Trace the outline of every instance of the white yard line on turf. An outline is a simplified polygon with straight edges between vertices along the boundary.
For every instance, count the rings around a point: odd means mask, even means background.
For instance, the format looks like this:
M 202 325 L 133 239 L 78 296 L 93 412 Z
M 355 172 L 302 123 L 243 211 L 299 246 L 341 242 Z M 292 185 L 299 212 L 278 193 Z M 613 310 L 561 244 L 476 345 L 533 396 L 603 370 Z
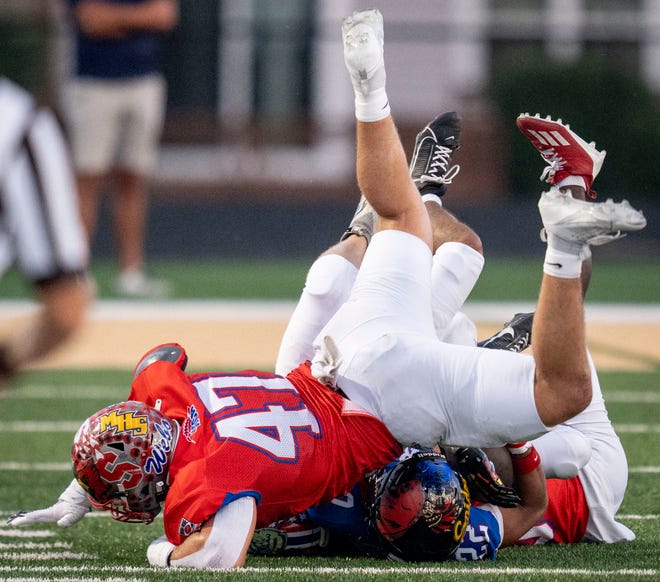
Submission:
M 41 550 L 62 549 L 71 549 L 74 545 L 70 542 L 48 542 L 44 543 L 34 542 L 17 542 L 13 543 L 0 543 L 0 550 L 6 550 L 10 549 L 17 550 L 32 550 L 37 549 Z
M 25 530 L 13 528 L 5 524 L 3 519 L 3 523 L 0 526 L 0 538 L 43 538 L 55 536 L 58 533 L 50 530 Z M 0 514 L 4 519 L 12 515 L 12 512 L 0 512 Z
M 69 552 L 14 552 L 4 553 L 0 554 L 3 560 L 18 560 L 23 561 L 28 560 L 39 561 L 71 559 L 75 560 L 92 559 L 96 559 L 99 557 L 93 554 Z
M 437 567 L 350 567 L 346 568 L 334 567 L 246 567 L 232 572 L 232 576 L 239 577 L 243 572 L 247 575 L 255 573 L 268 574 L 307 574 L 311 575 L 336 574 L 360 576 L 399 575 L 418 575 L 431 574 L 473 577 L 478 576 L 497 576 L 518 574 L 533 576 L 538 574 L 560 576 L 568 575 L 601 577 L 642 576 L 656 577 L 658 573 L 657 569 L 626 568 L 622 569 L 554 568 L 490 567 L 477 566 L 466 568 L 453 567 L 444 565 Z M 130 574 L 137 575 L 154 573 L 153 568 L 110 566 L 101 567 L 85 566 L 43 566 L 27 567 L 23 565 L 19 567 L 0 566 L 0 572 L 19 572 L 24 575 L 31 573 L 37 575 L 46 572 L 56 574 L 62 572 L 79 572 L 87 574 L 95 573 Z
M 58 582 L 143 582 L 147 579 L 118 577 L 105 578 L 94 577 L 90 578 L 84 577 L 59 577 L 52 579 Z M 7 582 L 42 582 L 43 578 L 41 577 L 34 578 L 26 577 L 18 578 L 20 577 L 13 577 L 5 581 Z M 0 579 L 4 582 L 4 579 Z

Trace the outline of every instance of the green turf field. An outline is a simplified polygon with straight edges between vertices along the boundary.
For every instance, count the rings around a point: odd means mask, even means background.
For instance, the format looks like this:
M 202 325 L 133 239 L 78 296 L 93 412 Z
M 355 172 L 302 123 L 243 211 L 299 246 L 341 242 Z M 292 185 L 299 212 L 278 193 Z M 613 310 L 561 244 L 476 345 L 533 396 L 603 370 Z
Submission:
M 351 558 L 248 558 L 247 571 L 239 573 L 159 572 L 150 570 L 144 552 L 149 542 L 161 534 L 162 522 L 158 520 L 150 526 L 117 523 L 102 514 L 93 514 L 72 528 L 63 530 L 53 525 L 35 525 L 16 530 L 0 526 L 0 579 L 135 580 L 211 580 L 232 578 L 243 580 L 419 580 L 497 578 L 511 580 L 574 580 L 607 577 L 614 580 L 657 579 L 660 542 L 660 489 L 658 482 L 660 451 L 660 370 L 653 373 L 604 373 L 601 378 L 605 399 L 610 395 L 609 412 L 628 454 L 630 477 L 627 495 L 620 512 L 621 520 L 636 532 L 637 540 L 631 543 L 611 545 L 580 545 L 561 547 L 512 548 L 502 550 L 497 562 L 403 565 L 385 561 Z M 109 403 L 120 400 L 125 396 L 130 372 L 88 371 L 32 372 L 21 377 L 0 402 L 0 515 L 3 519 L 16 510 L 50 505 L 70 480 L 69 457 L 70 444 L 77 425 L 87 416 Z
M 312 260 L 279 260 L 224 260 L 212 262 L 194 261 L 155 261 L 150 264 L 150 272 L 171 282 L 174 298 L 206 299 L 221 298 L 297 299 Z M 588 301 L 654 303 L 660 302 L 660 270 L 658 261 L 647 258 L 630 262 L 596 261 L 588 297 Z M 541 278 L 541 259 L 487 258 L 483 272 L 469 300 L 515 301 L 536 299 Z M 97 282 L 101 298 L 115 298 L 112 284 L 113 266 L 105 261 L 96 261 L 91 268 Z M 29 291 L 16 272 L 9 272 L 3 279 L 0 288 L 0 299 L 29 296 Z
M 269 581 L 274 580 L 454 580 L 491 579 L 522 580 L 657 579 L 660 560 L 660 423 L 660 367 L 651 373 L 602 372 L 601 382 L 610 413 L 628 455 L 630 470 L 628 493 L 618 515 L 637 535 L 637 541 L 625 544 L 514 548 L 502 550 L 497 561 L 465 564 L 456 563 L 411 565 L 357 558 L 249 558 L 244 572 L 152 571 L 145 559 L 146 545 L 161 534 L 162 521 L 146 526 L 116 523 L 103 514 L 93 514 L 72 528 L 63 530 L 53 525 L 35 525 L 17 530 L 0 526 L 0 580 L 221 580 L 228 579 Z M 83 370 L 30 371 L 14 381 L 9 391 L 0 394 L 0 524 L 15 510 L 49 506 L 70 480 L 69 454 L 72 437 L 81 420 L 102 407 L 126 397 L 131 371 Z M 304 280 L 307 261 L 270 261 L 256 264 L 237 261 L 212 264 L 194 263 L 154 263 L 153 272 L 171 280 L 177 298 L 237 297 L 295 299 Z M 657 303 L 660 286 L 660 269 L 651 262 L 631 264 L 597 264 L 588 300 L 601 301 Z M 533 300 L 536 296 L 541 269 L 537 260 L 490 260 L 472 298 L 476 300 Z M 103 298 L 112 298 L 110 265 L 100 264 L 93 267 Z M 26 291 L 14 273 L 3 281 L 1 298 L 26 297 Z

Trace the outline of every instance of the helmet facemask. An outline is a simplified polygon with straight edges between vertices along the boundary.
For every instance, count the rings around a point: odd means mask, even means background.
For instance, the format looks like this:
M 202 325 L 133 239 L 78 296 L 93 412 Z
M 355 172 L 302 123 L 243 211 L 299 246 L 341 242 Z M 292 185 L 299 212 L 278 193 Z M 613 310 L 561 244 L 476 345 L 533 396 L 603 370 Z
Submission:
M 75 477 L 87 492 L 93 506 L 97 509 L 110 511 L 112 517 L 118 521 L 150 523 L 160 511 L 168 489 L 168 471 L 177 441 L 179 430 L 178 424 L 158 411 L 140 402 L 123 402 L 105 408 L 88 419 L 79 430 L 74 439 L 72 450 Z
M 457 549 L 463 537 L 469 517 L 470 497 L 464 479 L 450 467 L 443 455 L 429 449 L 421 450 L 412 449 L 412 453 L 376 472 L 369 478 L 368 510 L 370 526 L 374 530 L 393 557 L 408 561 L 440 561 L 449 559 Z

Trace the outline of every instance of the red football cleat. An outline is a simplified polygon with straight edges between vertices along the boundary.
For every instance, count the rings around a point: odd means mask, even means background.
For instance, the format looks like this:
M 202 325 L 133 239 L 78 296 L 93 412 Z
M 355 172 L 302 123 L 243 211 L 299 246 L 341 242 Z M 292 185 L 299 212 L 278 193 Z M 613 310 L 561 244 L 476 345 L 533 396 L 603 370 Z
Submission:
M 549 165 L 542 174 L 540 179 L 555 185 L 568 176 L 580 176 L 585 180 L 587 195 L 594 199 L 596 194 L 591 192 L 591 185 L 601 169 L 606 154 L 604 150 L 600 151 L 596 149 L 595 142 L 587 143 L 569 128 L 568 124 L 564 125 L 560 119 L 554 121 L 549 117 L 541 118 L 539 114 L 532 116 L 527 113 L 519 115 L 516 122 L 519 129 L 530 141 Z

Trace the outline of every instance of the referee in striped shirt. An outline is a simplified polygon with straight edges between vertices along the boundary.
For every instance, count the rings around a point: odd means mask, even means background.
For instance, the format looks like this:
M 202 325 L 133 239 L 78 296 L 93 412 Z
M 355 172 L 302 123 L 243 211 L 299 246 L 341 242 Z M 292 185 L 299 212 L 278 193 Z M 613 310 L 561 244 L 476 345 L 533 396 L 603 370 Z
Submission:
M 88 276 L 88 246 L 81 223 L 74 180 L 67 145 L 52 111 L 37 107 L 31 95 L 5 77 L 0 76 L 0 275 L 14 265 L 32 285 L 39 308 L 34 317 L 0 337 L 0 386 L 18 370 L 49 353 L 81 326 L 86 307 L 91 298 L 91 285 Z

